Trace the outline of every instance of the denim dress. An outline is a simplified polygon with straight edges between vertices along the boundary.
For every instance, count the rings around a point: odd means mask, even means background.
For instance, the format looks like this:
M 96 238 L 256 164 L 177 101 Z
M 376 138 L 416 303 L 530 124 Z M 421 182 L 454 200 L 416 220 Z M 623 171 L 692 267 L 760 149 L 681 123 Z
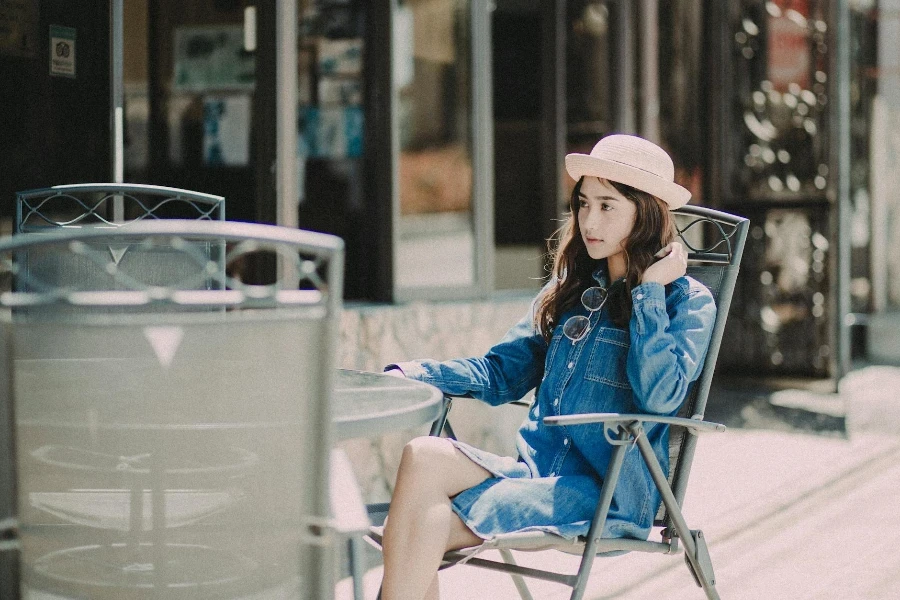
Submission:
M 544 530 L 570 539 L 587 534 L 612 450 L 603 433 L 604 425 L 546 426 L 542 421 L 545 416 L 580 413 L 611 412 L 675 415 L 700 371 L 709 344 L 716 308 L 709 289 L 690 277 L 682 277 L 666 286 L 647 282 L 632 289 L 633 313 L 627 330 L 616 327 L 605 308 L 590 314 L 580 303 L 561 317 L 548 344 L 534 325 L 534 306 L 485 356 L 444 361 L 422 360 L 387 366 L 401 369 L 407 377 L 430 383 L 449 395 L 474 397 L 494 406 L 520 399 L 536 387 L 535 402 L 516 435 L 518 458 L 503 457 L 454 441 L 458 449 L 493 476 L 452 498 L 452 510 L 482 539 L 513 531 Z M 627 450 L 603 536 L 647 539 L 661 499 L 636 447 Z M 664 471 L 668 473 L 668 426 L 647 424 L 645 432 Z M 574 314 L 589 315 L 591 327 L 587 335 L 575 343 L 563 335 L 561 323 Z M 593 274 L 600 286 L 608 284 L 603 267 Z

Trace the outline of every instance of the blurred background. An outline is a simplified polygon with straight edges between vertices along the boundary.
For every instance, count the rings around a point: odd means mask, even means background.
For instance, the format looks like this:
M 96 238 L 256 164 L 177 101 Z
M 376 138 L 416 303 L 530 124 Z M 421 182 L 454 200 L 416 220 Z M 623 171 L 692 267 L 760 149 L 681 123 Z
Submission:
M 393 329 L 394 346 L 359 330 L 371 315 L 393 322 L 412 304 L 424 324 L 412 337 L 431 336 L 449 302 L 463 317 L 442 349 L 477 353 L 504 303 L 516 314 L 546 276 L 546 240 L 560 223 L 572 184 L 562 166 L 566 152 L 588 151 L 597 139 L 612 132 L 636 133 L 658 142 L 674 156 L 678 181 L 693 191 L 693 202 L 748 216 L 753 226 L 718 368 L 722 374 L 831 389 L 859 361 L 900 363 L 900 168 L 900 0 L 638 0 L 290 0 L 91 0 L 75 4 L 58 0 L 0 2 L 0 213 L 8 227 L 15 191 L 57 184 L 111 179 L 117 141 L 123 145 L 124 181 L 176 186 L 225 196 L 231 220 L 276 222 L 276 30 L 279 11 L 291 3 L 297 13 L 297 220 L 299 227 L 338 234 L 348 242 L 346 366 L 380 369 L 381 354 L 396 360 L 418 350 Z M 117 94 L 122 94 L 121 122 L 116 119 Z

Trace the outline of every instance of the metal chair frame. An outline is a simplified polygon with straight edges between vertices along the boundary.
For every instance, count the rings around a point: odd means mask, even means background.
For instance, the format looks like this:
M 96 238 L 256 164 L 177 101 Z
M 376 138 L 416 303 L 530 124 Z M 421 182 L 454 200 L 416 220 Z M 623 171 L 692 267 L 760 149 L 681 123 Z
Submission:
M 748 219 L 712 209 L 688 205 L 675 212 L 679 219 L 688 219 L 688 224 L 678 228 L 678 235 L 689 250 L 688 273 L 708 286 L 716 299 L 718 310 L 703 368 L 676 417 L 666 417 L 643 414 L 598 413 L 544 417 L 545 424 L 571 426 L 603 422 L 605 437 L 614 446 L 588 536 L 574 541 L 544 532 L 501 534 L 475 548 L 445 553 L 441 570 L 461 563 L 511 574 L 523 600 L 532 598 L 523 577 L 531 577 L 560 583 L 572 587 L 571 600 L 580 600 L 584 594 L 594 559 L 598 554 L 637 551 L 670 554 L 679 553 L 679 538 L 683 543 L 686 563 L 696 582 L 710 600 L 719 598 L 715 585 L 715 577 L 703 531 L 689 528 L 681 510 L 699 433 L 725 431 L 724 425 L 703 420 L 711 384 L 749 227 Z M 601 537 L 626 450 L 636 444 L 663 499 L 654 524 L 662 529 L 660 542 L 620 538 L 609 539 Z M 554 549 L 583 556 L 577 574 L 559 573 L 516 565 L 510 550 L 541 550 Z M 667 477 L 642 431 L 645 423 L 662 423 L 670 426 L 670 473 Z M 431 435 L 455 436 L 447 418 L 453 399 L 446 396 L 444 414 L 433 424 Z M 696 227 L 706 227 L 712 238 L 701 247 L 692 242 L 689 232 Z M 499 549 L 503 561 L 489 560 L 475 555 L 486 549 Z M 375 521 L 387 512 L 387 504 L 370 505 L 370 513 Z M 375 528 L 369 536 L 374 544 L 380 547 L 380 536 Z
M 308 394 L 317 394 L 308 416 L 316 433 L 301 443 L 330 448 L 330 411 L 328 403 L 335 367 L 340 312 L 342 306 L 343 242 L 334 236 L 261 224 L 166 219 L 132 223 L 126 228 L 99 227 L 59 228 L 43 233 L 25 233 L 0 240 L 0 449 L 0 598 L 20 597 L 19 576 L 29 568 L 21 563 L 20 513 L 17 505 L 19 481 L 17 450 L 16 388 L 12 380 L 17 368 L 17 340 L 37 340 L 55 354 L 68 352 L 72 342 L 66 333 L 115 327 L 117 331 L 184 328 L 186 337 L 201 328 L 232 342 L 226 345 L 239 347 L 247 325 L 295 332 L 286 326 L 314 324 L 316 335 L 315 364 L 309 364 Z M 326 451 L 321 465 L 309 466 L 310 513 L 303 513 L 301 539 L 327 568 L 304 574 L 304 585 L 316 587 L 315 598 L 333 594 L 331 558 L 336 540 L 345 535 L 341 515 L 333 515 L 328 496 L 328 478 L 347 477 L 349 469 L 329 466 Z M 197 289 L 196 278 L 181 279 L 165 286 L 144 280 L 132 273 L 120 273 L 114 254 L 97 250 L 124 242 L 146 249 L 159 246 L 184 255 L 186 264 L 196 264 L 198 278 L 214 277 L 217 284 L 213 289 Z M 16 280 L 29 277 L 27 268 L 19 263 L 20 257 L 37 248 L 82 255 L 109 277 L 108 286 L 98 289 L 91 278 L 56 288 L 44 282 L 28 281 L 21 287 Z M 258 253 L 278 266 L 274 278 L 263 284 L 249 284 L 231 276 L 202 249 L 210 245 L 228 248 L 221 261 L 226 265 Z M 108 356 L 101 346 L 78 346 L 78 352 Z M 201 368 L 207 352 L 185 351 Z M 138 493 L 135 515 L 150 514 L 139 507 L 144 493 Z M 215 357 L 223 346 L 208 347 L 209 356 Z M 212 312 L 195 313 L 197 307 L 220 309 Z M 65 340 L 57 349 L 54 331 Z M 125 315 L 111 311 L 121 306 L 129 309 Z M 88 311 L 68 311 L 72 307 L 93 309 Z M 156 503 L 150 519 L 157 519 Z
M 17 192 L 16 197 L 16 214 L 14 224 L 14 233 L 34 232 L 57 228 L 89 225 L 118 226 L 135 221 L 168 218 L 164 216 L 165 210 L 179 207 L 191 214 L 198 220 L 225 220 L 225 197 L 171 187 L 141 184 L 97 183 L 63 185 Z

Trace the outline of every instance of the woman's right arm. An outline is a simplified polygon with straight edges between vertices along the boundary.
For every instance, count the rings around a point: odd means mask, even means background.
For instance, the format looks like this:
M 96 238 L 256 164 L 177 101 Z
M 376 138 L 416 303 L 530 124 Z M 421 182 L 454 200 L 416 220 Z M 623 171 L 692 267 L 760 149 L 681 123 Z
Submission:
M 534 304 L 531 310 L 514 326 L 509 330 L 501 341 L 490 349 L 484 356 L 440 361 L 428 359 L 390 364 L 384 370 L 400 369 L 406 377 L 430 383 L 451 396 L 469 396 L 485 401 L 493 406 L 521 399 L 542 380 L 547 343 L 536 329 L 533 318 Z

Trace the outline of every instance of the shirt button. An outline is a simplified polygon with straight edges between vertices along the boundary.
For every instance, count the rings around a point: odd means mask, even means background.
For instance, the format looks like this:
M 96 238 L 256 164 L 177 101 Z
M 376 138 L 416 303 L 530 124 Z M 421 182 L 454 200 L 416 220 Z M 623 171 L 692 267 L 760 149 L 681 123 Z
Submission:
M 636 295 L 636 299 L 641 300 L 642 300 L 644 296 L 643 293 L 639 293 Z
M 570 442 L 571 441 L 567 438 L 565 438 L 564 441 L 564 445 L 568 446 Z
M 556 473 L 551 471 L 548 475 L 550 477 L 555 477 Z
M 558 406 L 559 404 L 559 398 L 555 398 L 557 399 L 554 399 L 553 404 L 554 406 Z
M 570 361 L 572 362 L 569 362 L 567 366 L 568 366 L 569 369 L 573 368 L 574 364 L 574 361 Z

